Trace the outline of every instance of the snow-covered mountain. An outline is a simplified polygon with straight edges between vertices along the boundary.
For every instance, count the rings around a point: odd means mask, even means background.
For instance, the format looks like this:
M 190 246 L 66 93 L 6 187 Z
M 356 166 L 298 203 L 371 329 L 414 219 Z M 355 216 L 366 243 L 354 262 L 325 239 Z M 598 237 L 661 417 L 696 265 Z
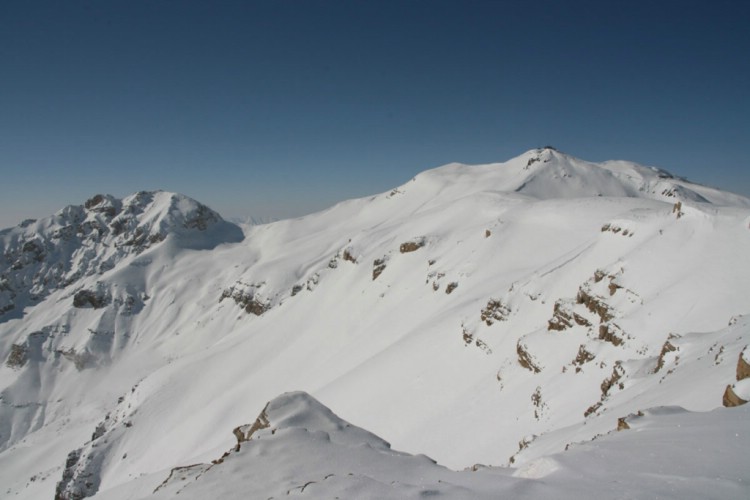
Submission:
M 165 192 L 138 193 L 123 200 L 99 195 L 47 218 L 0 231 L 0 357 L 0 491 L 15 498 L 133 498 L 182 496 L 196 498 L 222 483 L 238 489 L 249 481 L 268 480 L 247 495 L 309 494 L 321 498 L 417 498 L 433 491 L 448 498 L 497 498 L 496 492 L 543 492 L 554 483 L 563 487 L 581 464 L 591 464 L 589 483 L 597 482 L 596 452 L 614 459 L 648 442 L 631 432 L 594 441 L 594 451 L 578 445 L 631 422 L 651 422 L 660 431 L 679 421 L 717 443 L 733 432 L 746 450 L 748 442 L 744 408 L 693 415 L 750 399 L 748 352 L 750 272 L 750 200 L 679 179 L 661 170 L 625 162 L 589 163 L 547 148 L 528 152 L 505 163 L 474 166 L 452 164 L 428 171 L 385 194 L 344 202 L 314 215 L 257 226 L 231 224 L 193 199 Z M 278 422 L 252 434 L 263 442 L 228 454 L 219 466 L 209 465 L 239 443 L 231 430 L 259 416 Z M 747 498 L 749 473 L 724 476 L 719 497 Z M 425 454 L 438 462 L 394 452 L 381 439 L 346 422 L 356 423 L 412 455 Z M 648 468 L 633 467 L 628 478 L 643 484 Z M 452 472 L 478 463 L 508 467 Z M 326 469 L 329 456 L 333 481 L 312 478 Z M 680 483 L 675 496 L 697 487 L 693 480 Z M 267 402 L 276 416 L 261 416 Z M 687 410 L 648 410 L 677 405 Z

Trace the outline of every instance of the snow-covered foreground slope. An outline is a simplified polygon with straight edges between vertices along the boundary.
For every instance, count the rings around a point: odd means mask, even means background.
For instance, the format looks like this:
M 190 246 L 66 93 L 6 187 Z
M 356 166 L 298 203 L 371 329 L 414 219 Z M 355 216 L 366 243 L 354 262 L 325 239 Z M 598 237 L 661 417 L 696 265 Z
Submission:
M 211 462 L 175 468 L 162 480 L 163 474 L 148 476 L 103 493 L 101 497 L 109 500 L 162 499 L 173 498 L 192 499 L 219 498 L 226 499 L 302 497 L 312 499 L 352 498 L 371 499 L 449 498 L 453 499 L 542 498 L 557 499 L 603 498 L 745 499 L 750 495 L 750 473 L 743 458 L 750 444 L 750 407 L 715 410 L 709 413 L 692 413 L 676 407 L 661 407 L 623 420 L 621 431 L 613 431 L 590 442 L 573 446 L 566 452 L 555 454 L 533 461 L 518 469 L 477 467 L 458 472 L 447 469 L 422 456 L 414 456 L 392 450 L 385 441 L 342 420 L 305 393 L 287 393 L 271 401 L 253 424 L 235 429 L 236 446 Z
M 382 195 L 344 202 L 316 215 L 240 229 L 191 199 L 168 193 L 139 193 L 140 202 L 101 197 L 61 214 L 0 233 L 5 258 L 0 269 L 0 297 L 7 306 L 0 322 L 0 481 L 1 491 L 21 498 L 72 497 L 128 491 L 138 477 L 161 483 L 173 467 L 210 462 L 235 444 L 229 430 L 261 411 L 266 402 L 287 391 L 304 390 L 323 401 L 345 419 L 372 431 L 408 453 L 423 453 L 451 468 L 512 463 L 520 472 L 575 443 L 615 429 L 618 418 L 653 407 L 678 405 L 695 412 L 721 407 L 728 385 L 741 400 L 747 381 L 740 381 L 741 353 L 748 343 L 750 272 L 750 200 L 673 178 L 663 171 L 622 162 L 592 164 L 546 149 L 531 151 L 505 163 L 479 166 L 449 165 L 421 174 L 410 182 Z M 114 222 L 124 214 L 129 221 L 121 231 Z M 425 469 L 446 471 L 424 462 Z

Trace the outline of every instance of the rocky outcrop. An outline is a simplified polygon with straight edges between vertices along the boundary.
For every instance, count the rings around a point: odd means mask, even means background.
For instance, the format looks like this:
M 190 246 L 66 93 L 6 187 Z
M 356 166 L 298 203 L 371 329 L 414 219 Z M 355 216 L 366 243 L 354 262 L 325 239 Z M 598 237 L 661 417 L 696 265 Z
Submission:
M 667 355 L 671 352 L 675 352 L 680 349 L 670 341 L 680 337 L 671 333 L 665 342 L 662 346 L 659 357 L 658 356 L 657 364 L 653 372 L 653 373 L 657 373 L 664 367 L 666 362 L 665 359 Z
M 539 363 L 533 355 L 529 352 L 528 347 L 519 340 L 517 344 L 517 358 L 520 365 L 525 368 L 535 373 L 540 373 L 542 369 L 541 365 Z
M 634 232 L 627 228 L 625 228 L 620 225 L 613 223 L 607 223 L 602 226 L 601 231 L 604 232 L 610 232 L 616 234 L 620 234 L 621 236 L 632 237 L 634 234 Z
M 748 402 L 737 395 L 734 391 L 732 385 L 727 385 L 722 399 L 722 403 L 724 407 L 734 407 L 743 405 Z
M 552 318 L 548 322 L 548 331 L 562 331 L 571 327 L 575 324 L 582 326 L 588 327 L 592 326 L 590 321 L 573 310 L 573 305 L 569 300 L 561 299 L 555 302 Z
M 115 408 L 100 421 L 96 426 L 89 441 L 79 448 L 70 452 L 67 457 L 63 470 L 61 480 L 56 484 L 55 500 L 79 500 L 95 495 L 100 487 L 103 464 L 108 460 L 113 449 L 117 449 L 118 439 L 133 426 L 132 418 L 136 411 L 132 408 L 133 396 L 137 388 L 137 384 L 127 394 L 120 397 Z
M 506 321 L 511 311 L 510 307 L 503 303 L 502 301 L 494 299 L 490 299 L 484 309 L 481 310 L 480 319 L 490 327 L 495 321 Z
M 585 286 L 581 286 L 576 297 L 576 303 L 585 305 L 588 310 L 598 315 L 601 322 L 607 322 L 614 319 L 615 315 L 614 311 L 606 302 L 603 297 L 600 297 L 594 294 Z
M 378 278 L 386 268 L 386 263 L 387 259 L 385 256 L 382 258 L 373 260 L 373 264 L 372 279 L 374 280 Z
M 351 248 L 347 248 L 343 250 L 342 257 L 344 261 L 347 261 L 356 264 L 357 260 Z
M 11 368 L 16 369 L 23 367 L 27 363 L 29 356 L 29 352 L 28 347 L 25 343 L 23 344 L 11 344 L 11 350 L 6 361 L 6 365 Z
M 601 383 L 602 400 L 608 397 L 612 388 L 616 386 L 620 388 L 620 389 L 624 389 L 624 384 L 620 381 L 625 375 L 625 370 L 620 362 L 616 362 L 613 368 L 611 375 Z
M 599 329 L 599 339 L 612 344 L 615 346 L 620 346 L 625 342 L 626 335 L 623 331 L 617 324 L 610 322 L 606 323 L 600 324 Z
M 90 307 L 97 309 L 107 306 L 111 301 L 111 296 L 103 290 L 84 290 L 86 289 L 78 291 L 74 296 L 73 301 L 73 306 L 77 308 L 83 308 Z
M 400 253 L 408 253 L 413 252 L 425 246 L 426 244 L 426 239 L 423 237 L 419 237 L 407 242 L 402 243 L 399 249 Z
M 219 301 L 220 302 L 229 297 L 246 312 L 259 316 L 269 310 L 271 306 L 270 301 L 261 296 L 257 289 L 265 285 L 265 283 L 255 284 L 246 284 L 239 282 L 231 287 L 223 291 Z M 293 290 L 293 295 L 297 294 Z
M 736 380 L 740 381 L 747 378 L 750 378 L 750 348 L 747 347 L 740 353 L 739 357 L 736 370 Z
M 733 407 L 743 405 L 748 402 L 747 398 L 750 393 L 750 383 L 747 382 L 750 377 L 750 365 L 747 358 L 750 356 L 750 348 L 746 347 L 740 352 L 736 370 L 736 383 L 731 385 L 727 385 L 722 400 L 724 407 Z M 736 394 L 739 389 L 740 394 Z
M 580 345 L 576 357 L 573 361 L 573 365 L 576 366 L 576 372 L 580 372 L 582 365 L 591 361 L 595 359 L 595 355 L 586 349 L 586 345 Z
M 271 426 L 268 416 L 268 403 L 261 412 L 253 424 L 239 426 L 232 430 L 237 440 L 235 451 L 239 451 L 240 449 L 241 443 L 249 441 L 258 430 L 265 429 Z

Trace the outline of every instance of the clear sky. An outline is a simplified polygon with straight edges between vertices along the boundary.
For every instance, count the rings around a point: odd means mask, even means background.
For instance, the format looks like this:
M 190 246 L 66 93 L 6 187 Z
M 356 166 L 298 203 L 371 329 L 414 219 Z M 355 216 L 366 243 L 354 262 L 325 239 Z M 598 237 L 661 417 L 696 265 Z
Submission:
M 494 1 L 386 0 L 165 1 L 151 0 L 60 1 L 8 0 L 0 1 L 0 227 L 12 226 L 24 218 L 45 216 L 68 204 L 79 204 L 97 192 L 123 196 L 145 188 L 184 192 L 227 216 L 290 217 L 321 209 L 341 200 L 385 191 L 410 179 L 420 171 L 454 161 L 473 163 L 504 161 L 531 148 L 548 145 L 587 160 L 625 159 L 663 168 L 695 181 L 750 196 L 750 1 L 498 0 Z

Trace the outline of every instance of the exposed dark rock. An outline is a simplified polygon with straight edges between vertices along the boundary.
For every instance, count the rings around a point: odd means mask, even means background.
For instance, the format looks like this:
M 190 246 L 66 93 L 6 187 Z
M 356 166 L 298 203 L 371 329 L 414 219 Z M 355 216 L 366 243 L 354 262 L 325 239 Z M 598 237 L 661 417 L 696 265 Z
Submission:
M 739 397 L 734 391 L 731 385 L 727 385 L 724 393 L 722 402 L 724 407 L 734 407 L 743 405 L 747 403 L 747 401 Z
M 684 212 L 682 212 L 682 203 L 683 202 L 679 201 L 674 204 L 673 208 L 672 213 L 676 214 L 677 219 L 681 218 L 684 214 Z
M 506 321 L 511 311 L 510 307 L 506 305 L 500 300 L 490 299 L 485 307 L 480 314 L 480 319 L 490 327 L 495 321 Z
M 200 231 L 206 230 L 209 226 L 209 225 L 219 221 L 218 215 L 206 206 L 199 203 L 197 206 L 195 213 L 189 215 L 184 222 L 184 227 L 188 229 L 196 229 Z
M 607 223 L 602 226 L 601 231 L 604 232 L 611 232 L 615 234 L 621 233 L 622 236 L 626 236 L 631 237 L 634 235 L 634 232 L 628 229 L 612 223 Z
M 400 244 L 400 253 L 406 253 L 413 252 L 425 246 L 426 242 L 425 238 L 418 238 L 411 241 Z
M 669 352 L 673 352 L 679 350 L 679 348 L 672 344 L 670 341 L 678 337 L 670 333 L 667 341 L 663 345 L 658 358 L 656 366 L 653 373 L 660 371 L 665 365 L 665 357 Z
M 378 278 L 383 271 L 385 270 L 386 266 L 386 259 L 384 256 L 383 258 L 374 260 L 373 263 L 372 279 L 374 280 Z
M 609 394 L 612 387 L 616 386 L 623 390 L 624 385 L 621 381 L 625 374 L 625 371 L 620 362 L 616 362 L 611 375 L 603 381 L 601 385 L 602 399 L 606 398 Z
M 621 328 L 617 325 L 613 323 L 604 323 L 599 325 L 599 339 L 610 343 L 615 346 L 619 346 L 623 344 L 625 335 Z
M 74 450 L 68 454 L 63 471 L 63 476 L 60 482 L 57 483 L 56 488 L 55 500 L 79 500 L 86 497 L 82 495 L 67 490 L 75 474 L 75 468 L 80 457 L 80 450 Z
M 6 361 L 7 366 L 14 369 L 23 367 L 29 359 L 29 352 L 28 345 L 25 343 L 21 344 L 12 344 L 10 353 Z
M 294 296 L 304 289 L 305 288 L 301 285 L 294 285 L 292 288 L 291 292 L 291 296 Z
M 736 370 L 736 380 L 740 381 L 746 378 L 750 378 L 750 365 L 745 360 L 743 356 L 743 352 L 748 352 L 748 347 L 742 352 L 740 353 Z
M 519 340 L 517 344 L 517 349 L 518 361 L 521 366 L 535 373 L 541 373 L 541 368 L 538 363 L 538 362 L 530 352 L 529 352 L 527 347 Z
M 237 440 L 235 451 L 239 451 L 242 443 L 250 440 L 256 431 L 270 427 L 270 422 L 267 415 L 268 403 L 256 420 L 252 425 L 245 425 L 236 427 L 233 432 Z
M 574 321 L 577 325 L 585 326 L 591 326 L 591 322 L 583 316 L 573 311 L 572 304 L 567 300 L 561 299 L 555 302 L 553 312 L 553 316 L 548 323 L 548 330 L 562 331 L 573 326 Z
M 465 344 L 468 345 L 472 343 L 473 339 L 474 338 L 472 333 L 465 328 L 463 328 L 463 333 L 462 333 Z
M 104 200 L 104 196 L 100 194 L 95 194 L 92 198 L 88 199 L 84 204 L 85 209 L 91 209 L 102 203 Z
M 220 302 L 226 298 L 232 298 L 236 304 L 243 308 L 247 312 L 259 316 L 270 309 L 270 302 L 262 298 L 257 292 L 257 287 L 262 285 L 245 286 L 240 284 L 223 291 Z
M 626 417 L 619 417 L 618 420 L 617 431 L 629 430 L 630 429 L 630 425 L 626 422 Z
M 587 408 L 587 409 L 584 413 L 584 417 L 588 417 L 590 415 L 598 411 L 601 407 L 603 403 L 602 402 L 598 402 Z
M 458 287 L 458 283 L 456 282 L 450 282 L 446 287 L 445 292 L 446 294 L 450 294 Z
M 342 257 L 344 261 L 348 261 L 356 264 L 357 262 L 356 258 L 352 255 L 352 250 L 348 248 L 344 250 L 343 255 Z
M 595 359 L 595 355 L 586 349 L 585 345 L 579 345 L 579 349 L 575 359 L 574 358 L 573 364 L 579 367 L 586 363 L 591 361 Z M 581 369 L 579 368 L 576 370 L 578 371 Z
M 576 299 L 578 304 L 583 304 L 592 312 L 596 314 L 600 317 L 601 322 L 607 322 L 614 319 L 614 312 L 609 305 L 605 302 L 603 298 L 594 295 L 582 285 L 579 289 Z
M 101 291 L 84 290 L 79 291 L 74 295 L 73 306 L 77 308 L 93 307 L 95 309 L 101 308 L 106 306 L 111 302 L 111 297 L 107 294 Z

